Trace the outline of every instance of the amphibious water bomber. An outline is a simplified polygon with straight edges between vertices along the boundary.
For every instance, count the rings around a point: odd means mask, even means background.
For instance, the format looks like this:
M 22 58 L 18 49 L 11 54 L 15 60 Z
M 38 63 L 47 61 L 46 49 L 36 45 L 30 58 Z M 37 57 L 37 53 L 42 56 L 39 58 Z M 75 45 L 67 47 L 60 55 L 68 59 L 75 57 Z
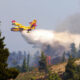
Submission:
M 19 23 L 18 23 L 14 20 L 12 20 L 12 25 L 15 25 L 16 27 L 11 28 L 11 31 L 17 32 L 18 31 L 28 30 L 26 31 L 29 32 L 34 29 L 35 29 L 37 25 L 36 24 L 37 21 L 35 19 L 31 22 L 29 22 L 30 25 L 29 26 L 25 26 Z

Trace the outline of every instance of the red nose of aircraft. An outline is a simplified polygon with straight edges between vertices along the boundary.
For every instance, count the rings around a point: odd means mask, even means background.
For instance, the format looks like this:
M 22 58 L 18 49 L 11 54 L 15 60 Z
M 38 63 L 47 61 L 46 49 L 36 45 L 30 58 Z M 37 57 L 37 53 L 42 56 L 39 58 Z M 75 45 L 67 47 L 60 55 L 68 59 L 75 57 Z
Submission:
M 12 25 L 14 25 L 16 21 L 14 20 L 10 21 L 12 22 Z
M 13 20 L 12 19 L 12 23 L 15 23 L 17 21 Z

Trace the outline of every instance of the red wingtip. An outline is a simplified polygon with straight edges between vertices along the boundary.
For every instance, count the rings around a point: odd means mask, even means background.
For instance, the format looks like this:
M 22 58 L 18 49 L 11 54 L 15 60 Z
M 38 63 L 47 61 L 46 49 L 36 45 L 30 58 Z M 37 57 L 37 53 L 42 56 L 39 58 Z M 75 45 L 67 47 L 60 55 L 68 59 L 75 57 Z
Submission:
M 12 23 L 15 23 L 17 21 L 13 20 L 12 19 Z

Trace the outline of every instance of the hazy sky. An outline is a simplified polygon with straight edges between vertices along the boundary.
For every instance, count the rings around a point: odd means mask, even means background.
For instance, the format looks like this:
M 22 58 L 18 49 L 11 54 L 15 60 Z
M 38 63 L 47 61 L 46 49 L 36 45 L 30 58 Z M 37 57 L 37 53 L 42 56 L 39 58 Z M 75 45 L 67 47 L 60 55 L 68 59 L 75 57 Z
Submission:
M 10 30 L 12 26 L 11 23 L 12 20 L 16 20 L 16 21 L 21 23 L 25 25 L 30 25 L 27 23 L 33 20 L 33 19 L 37 19 L 37 26 L 38 24 L 37 28 L 41 28 L 54 30 L 55 29 L 57 24 L 58 24 L 62 21 L 67 17 L 69 16 L 80 12 L 80 0 L 0 0 L 0 19 L 2 22 L 1 26 L 0 26 L 3 36 L 5 36 L 6 37 L 5 42 L 10 51 L 12 51 L 17 50 L 15 51 L 22 50 L 20 51 L 25 50 L 30 50 L 28 51 L 32 50 L 31 45 L 27 44 L 25 40 L 24 40 L 19 32 L 11 32 Z

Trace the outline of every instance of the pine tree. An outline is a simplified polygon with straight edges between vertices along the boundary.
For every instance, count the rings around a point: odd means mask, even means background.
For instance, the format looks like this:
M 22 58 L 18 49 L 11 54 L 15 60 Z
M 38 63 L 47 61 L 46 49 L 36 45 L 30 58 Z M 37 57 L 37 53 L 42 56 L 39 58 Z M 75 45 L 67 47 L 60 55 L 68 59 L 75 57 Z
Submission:
M 62 62 L 65 62 L 66 60 L 65 56 L 65 52 L 64 51 L 62 58 Z
M 6 74 L 7 70 L 6 67 L 7 69 L 7 61 L 9 54 L 9 52 L 7 48 L 3 48 L 5 47 L 5 45 L 3 41 L 5 38 L 6 37 L 1 37 L 1 31 L 0 34 L 0 80 L 5 80 L 9 77 L 7 77 L 7 72 Z M 4 76 L 5 76 L 5 77 L 4 78 Z
M 41 52 L 41 56 L 39 62 L 39 70 L 42 71 L 48 72 L 48 67 L 46 59 L 47 58 L 44 54 L 44 52 Z
M 17 70 L 13 71 L 12 70 L 14 69 L 8 69 L 7 66 L 8 66 L 7 61 L 9 55 L 9 51 L 7 47 L 6 49 L 5 46 L 4 41 L 5 37 L 1 37 L 1 31 L 0 33 L 0 80 L 7 80 L 11 78 L 15 78 L 18 74 L 18 71 Z M 12 72 L 16 74 L 11 74 L 9 73 L 13 73 Z M 13 75 L 13 76 L 12 77 L 12 75 Z
M 70 57 L 66 66 L 65 72 L 63 76 L 64 79 L 62 80 L 80 80 L 79 75 L 77 71 L 77 65 L 75 63 L 75 59 L 71 57 Z
M 28 54 L 27 59 L 27 70 L 29 73 L 29 66 L 30 58 L 30 54 Z
M 80 57 L 80 43 L 79 45 L 78 56 L 79 59 Z
M 27 72 L 27 68 L 26 61 L 26 57 L 24 57 L 23 64 L 22 65 L 21 72 Z
M 72 43 L 71 46 L 71 54 L 73 58 L 76 58 L 77 56 L 77 51 L 74 43 Z

